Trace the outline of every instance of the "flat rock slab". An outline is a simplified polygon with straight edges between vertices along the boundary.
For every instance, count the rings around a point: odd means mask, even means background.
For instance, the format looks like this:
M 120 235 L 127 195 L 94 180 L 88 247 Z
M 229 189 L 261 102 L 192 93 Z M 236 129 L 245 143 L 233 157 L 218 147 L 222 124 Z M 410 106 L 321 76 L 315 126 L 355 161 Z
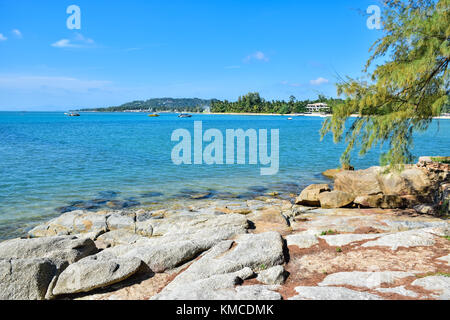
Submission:
M 112 259 L 103 259 L 96 256 L 92 256 L 83 259 L 65 269 L 59 277 L 53 290 L 54 295 L 70 294 L 84 292 L 88 292 L 95 289 L 109 286 L 110 285 L 126 279 L 138 271 L 141 265 L 142 261 L 136 258 L 122 259 L 118 258 Z
M 382 298 L 376 295 L 364 292 L 360 292 L 341 287 L 296 287 L 295 291 L 299 294 L 289 299 L 290 300 L 382 300 Z
M 379 287 L 384 284 L 391 284 L 400 279 L 413 276 L 415 275 L 413 273 L 403 272 L 390 271 L 382 272 L 358 272 L 343 272 L 332 274 L 326 277 L 318 286 L 339 286 L 344 285 L 356 287 L 373 288 Z
M 171 216 L 167 218 L 152 221 L 153 232 L 153 236 L 161 236 L 173 234 L 192 234 L 196 232 L 208 230 L 215 230 L 219 231 L 224 228 L 229 229 L 233 229 L 236 231 L 242 231 L 236 233 L 245 233 L 248 228 L 248 222 L 245 216 L 238 214 L 227 214 L 215 216 L 213 215 L 200 215 L 197 213 L 192 214 L 183 214 Z
M 431 276 L 416 280 L 411 284 L 414 286 L 418 286 L 422 287 L 427 290 L 436 292 L 435 298 L 442 300 L 450 300 L 450 277 L 442 276 Z
M 55 237 L 50 237 L 30 239 L 16 239 L 10 240 L 0 243 L 0 259 L 18 259 L 41 258 L 47 258 L 54 260 L 67 261 L 68 263 L 72 263 L 92 254 L 96 254 L 97 250 L 94 241 L 88 238 L 80 239 L 74 236 L 57 236 Z
M 449 255 L 442 257 L 441 257 L 436 260 L 438 260 L 445 262 L 449 267 L 450 265 L 450 253 Z
M 393 250 L 396 250 L 400 247 L 410 248 L 411 247 L 427 246 L 431 246 L 435 244 L 434 236 L 430 233 L 422 229 L 417 230 L 413 230 L 384 235 L 378 239 L 373 241 L 370 241 L 362 245 L 362 247 L 389 247 Z
M 0 260 L 0 300 L 44 300 L 49 286 L 53 279 L 57 273 L 57 267 L 48 259 L 13 259 L 11 260 Z
M 244 286 L 226 289 L 220 290 L 215 291 L 214 296 L 213 295 L 214 300 L 243 301 L 272 301 L 281 300 L 282 296 L 278 292 L 274 292 L 280 287 L 276 286 L 272 286 L 254 285 L 252 286 Z
M 286 236 L 287 245 L 289 246 L 293 245 L 298 247 L 302 249 L 309 248 L 318 244 L 319 242 L 316 231 L 306 231 L 302 232 Z
M 400 287 L 390 288 L 380 288 L 374 289 L 377 291 L 381 293 L 391 293 L 396 294 L 407 297 L 416 298 L 419 296 L 416 292 L 409 290 L 408 290 L 403 286 L 398 286 Z
M 386 224 L 390 227 L 392 231 L 404 231 L 416 229 L 433 228 L 447 228 L 449 227 L 449 223 L 444 221 L 422 221 L 400 220 L 382 220 L 382 222 Z
M 325 236 L 318 237 L 326 241 L 328 245 L 333 246 L 344 246 L 352 243 L 361 241 L 374 239 L 378 238 L 383 235 L 381 234 L 341 234 L 337 235 L 333 235 Z

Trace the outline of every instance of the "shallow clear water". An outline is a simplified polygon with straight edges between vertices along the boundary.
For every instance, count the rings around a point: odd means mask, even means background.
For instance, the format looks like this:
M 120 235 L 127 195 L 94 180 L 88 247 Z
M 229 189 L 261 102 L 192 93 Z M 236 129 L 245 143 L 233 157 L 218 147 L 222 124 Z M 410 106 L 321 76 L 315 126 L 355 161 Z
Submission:
M 265 116 L 195 115 L 191 118 L 181 119 L 172 114 L 163 114 L 158 118 L 149 118 L 146 114 L 126 113 L 103 114 L 97 113 L 86 113 L 79 117 L 68 117 L 61 113 L 34 113 L 0 112 L 0 239 L 20 235 L 37 223 L 60 214 L 56 209 L 95 199 L 94 208 L 104 206 L 105 200 L 128 201 L 128 205 L 147 205 L 196 192 L 212 191 L 211 196 L 221 197 L 226 192 L 248 196 L 268 191 L 297 192 L 307 184 L 326 181 L 319 172 L 339 166 L 339 158 L 344 146 L 333 144 L 331 136 L 320 142 L 319 131 L 324 118 L 308 117 L 298 117 L 288 122 L 287 117 Z M 225 129 L 280 129 L 280 170 L 276 176 L 260 176 L 260 165 L 190 165 L 175 166 L 171 160 L 171 151 L 176 143 L 171 141 L 171 135 L 174 129 L 183 128 L 193 131 L 193 121 L 203 121 L 203 129 L 216 128 L 225 133 Z M 434 121 L 428 132 L 416 136 L 414 153 L 418 155 L 448 155 L 450 147 L 450 120 Z M 351 162 L 358 169 L 378 164 L 380 150 L 376 149 L 362 159 L 356 158 Z

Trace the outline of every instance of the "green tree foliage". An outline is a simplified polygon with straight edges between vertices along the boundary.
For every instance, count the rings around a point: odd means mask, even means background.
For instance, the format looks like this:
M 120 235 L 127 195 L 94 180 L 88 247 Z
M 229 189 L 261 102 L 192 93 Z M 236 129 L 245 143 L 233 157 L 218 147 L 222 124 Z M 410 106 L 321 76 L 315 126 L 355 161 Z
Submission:
M 381 164 L 394 166 L 412 161 L 413 157 L 411 153 L 414 132 L 426 130 L 434 117 L 440 115 L 449 103 L 449 76 L 448 67 L 450 59 L 450 0 L 386 0 L 382 16 L 384 36 L 376 42 L 371 49 L 373 53 L 363 71 L 368 76 L 367 81 L 348 78 L 337 84 L 338 95 L 344 95 L 346 101 L 333 107 L 333 117 L 325 121 L 321 132 L 323 136 L 332 131 L 336 143 L 346 137 L 347 147 L 341 158 L 342 164 L 348 164 L 350 160 L 350 152 L 356 147 L 360 147 L 360 155 L 365 155 L 373 146 L 388 144 L 389 150 L 381 157 Z M 358 114 L 359 116 L 346 131 L 345 125 L 351 114 Z M 377 58 L 387 59 L 382 65 L 372 66 Z
M 332 107 L 343 101 L 339 99 L 327 98 L 321 94 L 317 100 L 311 100 L 297 101 L 295 97 L 291 96 L 288 102 L 281 100 L 276 100 L 268 101 L 260 97 L 260 93 L 249 93 L 238 98 L 236 102 L 214 100 L 211 105 L 211 112 L 216 113 L 257 113 L 280 114 L 293 114 L 306 112 L 306 106 L 311 103 L 321 102 L 325 102 Z

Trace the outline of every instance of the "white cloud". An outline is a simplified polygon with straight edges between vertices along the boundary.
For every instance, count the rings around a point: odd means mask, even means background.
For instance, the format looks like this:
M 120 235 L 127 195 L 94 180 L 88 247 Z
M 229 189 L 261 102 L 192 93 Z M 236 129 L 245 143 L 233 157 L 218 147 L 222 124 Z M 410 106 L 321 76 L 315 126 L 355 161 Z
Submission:
M 0 34 L 0 41 L 5 41 L 9 38 L 5 37 L 1 32 Z
M 92 39 L 84 37 L 82 34 L 76 33 L 73 39 L 62 39 L 50 45 L 57 48 L 80 48 L 93 46 L 96 42 Z
M 252 54 L 247 56 L 244 60 L 245 62 L 249 62 L 253 60 L 267 62 L 269 61 L 269 57 L 268 59 L 267 55 L 260 51 L 258 51 Z
M 311 85 L 318 86 L 324 84 L 329 83 L 329 80 L 321 77 L 318 78 L 314 80 L 311 80 L 310 83 Z
M 16 29 L 13 29 L 12 32 L 13 35 L 18 38 L 21 39 L 23 36 L 20 30 Z
M 62 48 L 76 47 L 75 45 L 71 43 L 69 39 L 62 39 L 52 44 L 53 47 Z
M 225 69 L 238 69 L 242 67 L 238 65 L 232 65 L 230 66 L 226 66 Z

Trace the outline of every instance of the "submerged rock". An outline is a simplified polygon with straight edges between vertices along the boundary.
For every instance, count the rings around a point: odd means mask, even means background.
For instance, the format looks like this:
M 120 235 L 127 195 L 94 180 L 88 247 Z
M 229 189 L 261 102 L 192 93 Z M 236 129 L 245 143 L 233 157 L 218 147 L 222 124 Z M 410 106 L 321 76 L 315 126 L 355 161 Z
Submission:
M 108 190 L 106 191 L 102 191 L 98 193 L 98 195 L 100 198 L 104 198 L 108 200 L 112 199 L 117 198 L 120 193 L 115 191 Z
M 160 197 L 164 195 L 163 193 L 157 192 L 146 192 L 139 195 L 143 198 L 149 198 Z
M 107 207 L 114 210 L 118 210 L 128 208 L 135 207 L 140 205 L 140 203 L 139 201 L 131 200 L 111 200 L 106 203 L 106 205 Z

